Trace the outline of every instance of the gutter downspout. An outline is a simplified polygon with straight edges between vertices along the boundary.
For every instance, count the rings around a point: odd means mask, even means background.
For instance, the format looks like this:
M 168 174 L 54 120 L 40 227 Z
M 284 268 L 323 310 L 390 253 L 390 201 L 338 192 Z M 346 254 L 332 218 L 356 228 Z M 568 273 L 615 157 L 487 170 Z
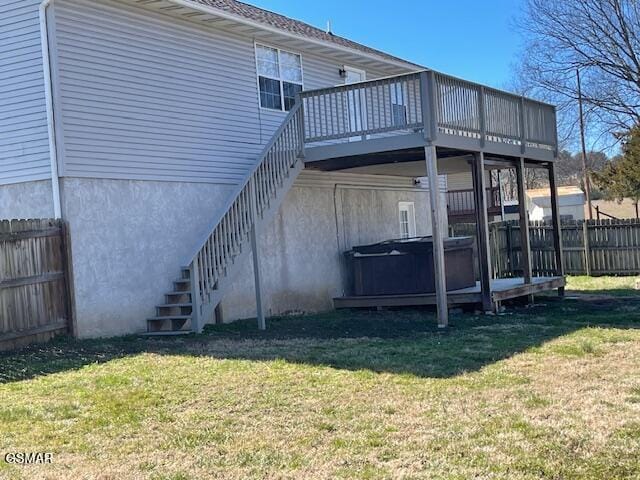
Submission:
M 56 219 L 61 218 L 61 207 L 59 183 L 58 168 L 57 148 L 55 136 L 55 127 L 51 73 L 47 17 L 47 9 L 53 0 L 43 0 L 39 8 L 39 14 L 43 68 L 47 121 L 50 160 L 51 166 L 51 179 L 54 216 Z

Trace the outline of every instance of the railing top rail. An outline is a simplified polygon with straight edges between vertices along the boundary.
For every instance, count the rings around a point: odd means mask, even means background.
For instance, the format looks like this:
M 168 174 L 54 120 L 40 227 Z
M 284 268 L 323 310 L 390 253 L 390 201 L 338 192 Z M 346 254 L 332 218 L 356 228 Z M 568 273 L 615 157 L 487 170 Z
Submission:
M 364 80 L 347 84 L 333 86 L 307 90 L 303 90 L 299 95 L 303 98 L 310 97 L 321 94 L 327 91 L 334 91 L 349 90 L 374 83 L 383 81 L 416 77 L 422 72 L 426 71 L 428 70 L 419 70 L 417 71 L 403 74 L 386 76 L 384 77 L 378 77 L 374 79 Z
M 303 98 L 311 97 L 329 91 L 335 91 L 348 90 L 377 82 L 416 76 L 424 72 L 432 72 L 440 77 L 453 80 L 477 87 L 482 87 L 485 91 L 491 92 L 512 97 L 519 100 L 522 99 L 537 104 L 552 108 L 556 110 L 557 107 L 553 104 L 526 96 L 489 86 L 452 75 L 429 69 L 425 69 L 403 74 L 386 76 L 347 84 L 330 87 L 325 87 L 301 91 L 300 96 Z
M 193 250 L 191 254 L 182 265 L 187 266 L 192 263 L 208 239 L 211 233 L 225 216 L 227 212 L 236 201 L 237 197 L 246 187 L 266 156 L 290 121 L 300 110 L 302 105 L 301 101 L 296 100 L 296 102 L 270 140 L 261 151 L 258 162 L 254 163 L 243 179 L 229 195 L 227 200 L 219 210 L 220 213 L 214 217 L 213 221 L 209 223 L 207 227 L 204 231 L 206 232 Z

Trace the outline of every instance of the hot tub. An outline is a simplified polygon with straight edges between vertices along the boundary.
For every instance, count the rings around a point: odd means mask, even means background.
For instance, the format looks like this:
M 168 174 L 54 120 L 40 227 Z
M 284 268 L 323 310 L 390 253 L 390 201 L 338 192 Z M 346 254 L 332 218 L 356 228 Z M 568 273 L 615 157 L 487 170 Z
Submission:
M 346 255 L 349 266 L 351 288 L 354 295 L 382 295 L 431 293 L 435 291 L 432 236 L 389 240 L 374 244 L 353 247 Z M 444 249 L 447 290 L 455 290 L 475 286 L 473 258 L 473 237 L 457 237 L 444 239 Z

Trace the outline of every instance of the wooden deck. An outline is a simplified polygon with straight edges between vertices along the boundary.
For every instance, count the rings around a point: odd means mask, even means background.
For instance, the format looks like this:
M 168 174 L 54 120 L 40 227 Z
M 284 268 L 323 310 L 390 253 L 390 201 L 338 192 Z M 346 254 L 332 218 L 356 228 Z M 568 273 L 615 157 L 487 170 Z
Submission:
M 439 172 L 444 172 L 440 165 L 449 166 L 451 159 L 459 159 L 473 152 L 480 152 L 495 160 L 511 161 L 522 158 L 534 165 L 555 161 L 557 152 L 556 113 L 554 106 L 531 99 L 494 89 L 429 70 L 425 70 L 408 74 L 300 92 L 304 119 L 300 128 L 304 135 L 305 167 L 326 171 L 345 170 L 361 168 L 384 170 L 395 164 L 404 164 L 405 176 L 425 176 L 425 147 L 436 147 L 439 161 Z
M 505 300 L 557 289 L 565 286 L 565 278 L 559 277 L 534 277 L 531 283 L 525 284 L 523 278 L 513 278 L 495 279 L 491 281 L 491 292 L 494 303 Z M 434 292 L 427 294 L 391 295 L 334 297 L 334 305 L 336 309 L 345 308 L 386 307 L 436 305 L 436 296 Z M 478 281 L 475 286 L 447 292 L 447 298 L 449 305 L 479 304 L 482 300 L 480 285 Z

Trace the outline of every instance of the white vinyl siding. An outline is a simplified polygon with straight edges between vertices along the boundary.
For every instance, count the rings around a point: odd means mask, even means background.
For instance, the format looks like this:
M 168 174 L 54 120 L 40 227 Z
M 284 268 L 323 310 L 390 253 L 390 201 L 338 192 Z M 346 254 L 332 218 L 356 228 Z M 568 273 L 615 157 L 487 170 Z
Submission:
M 0 185 L 27 181 L 48 179 L 51 175 L 43 75 L 38 8 L 41 0 L 4 0 L 0 5 Z
M 286 116 L 286 112 L 260 108 L 253 37 L 243 37 L 126 2 L 77 0 L 55 0 L 56 46 L 58 59 L 65 176 L 204 182 L 234 184 L 241 180 L 249 168 L 255 163 L 262 148 Z M 338 63 L 302 52 L 305 89 L 341 84 Z

